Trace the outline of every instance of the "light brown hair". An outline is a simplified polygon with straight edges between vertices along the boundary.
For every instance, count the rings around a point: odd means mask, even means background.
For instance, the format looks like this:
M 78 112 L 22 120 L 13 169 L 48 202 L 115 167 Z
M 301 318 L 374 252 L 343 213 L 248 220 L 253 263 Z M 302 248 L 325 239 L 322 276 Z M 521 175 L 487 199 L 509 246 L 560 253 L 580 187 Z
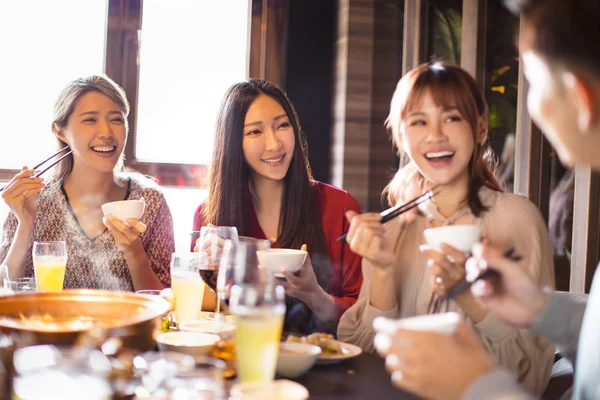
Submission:
M 52 121 L 52 127 L 53 131 L 65 128 L 75 108 L 77 101 L 86 93 L 94 91 L 105 95 L 115 102 L 123 113 L 125 118 L 126 128 L 128 131 L 127 118 L 130 108 L 125 92 L 118 84 L 106 76 L 92 75 L 91 76 L 83 77 L 77 79 L 68 84 L 60 93 L 58 98 L 54 106 Z M 72 153 L 60 162 L 54 169 L 52 176 L 53 181 L 60 182 L 72 171 L 74 161 Z M 115 167 L 115 172 L 122 171 L 124 162 L 124 151 Z M 68 145 L 57 137 L 59 149 Z
M 394 205 L 417 196 L 427 190 L 428 184 L 411 159 L 403 152 L 401 125 L 405 117 L 419 105 L 424 95 L 431 94 L 435 103 L 442 106 L 455 106 L 461 115 L 469 124 L 473 132 L 474 150 L 469 165 L 469 188 L 466 200 L 474 215 L 478 216 L 486 209 L 478 195 L 479 190 L 483 185 L 500 192 L 500 186 L 494 175 L 492 167 L 492 155 L 486 140 L 479 138 L 481 118 L 485 117 L 487 122 L 488 107 L 481 91 L 469 73 L 457 66 L 440 62 L 419 65 L 401 78 L 394 93 L 391 103 L 390 113 L 386 121 L 386 126 L 391 129 L 393 141 L 400 153 L 402 166 L 384 191 L 390 205 Z

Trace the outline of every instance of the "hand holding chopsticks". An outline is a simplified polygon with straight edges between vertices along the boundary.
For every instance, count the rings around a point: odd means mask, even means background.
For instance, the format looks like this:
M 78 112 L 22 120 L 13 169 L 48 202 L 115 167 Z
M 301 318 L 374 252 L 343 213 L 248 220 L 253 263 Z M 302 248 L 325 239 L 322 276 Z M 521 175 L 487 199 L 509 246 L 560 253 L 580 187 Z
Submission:
M 54 154 L 33 167 L 34 173 L 30 178 L 36 178 L 40 176 L 66 157 L 73 152 L 67 145 Z M 45 169 L 37 170 L 44 164 L 65 151 L 68 150 L 66 153 L 59 158 L 55 160 L 49 165 L 44 168 Z M 0 187 L 0 192 L 3 192 L 6 187 L 10 186 L 10 183 L 1 188 Z
M 416 207 L 420 204 L 432 198 L 434 194 L 438 193 L 437 187 L 433 187 L 432 189 L 421 195 L 413 199 L 406 203 L 392 207 L 380 213 L 381 218 L 380 222 L 383 224 Z M 346 242 L 347 234 L 345 234 L 337 238 L 337 241 L 344 243 Z

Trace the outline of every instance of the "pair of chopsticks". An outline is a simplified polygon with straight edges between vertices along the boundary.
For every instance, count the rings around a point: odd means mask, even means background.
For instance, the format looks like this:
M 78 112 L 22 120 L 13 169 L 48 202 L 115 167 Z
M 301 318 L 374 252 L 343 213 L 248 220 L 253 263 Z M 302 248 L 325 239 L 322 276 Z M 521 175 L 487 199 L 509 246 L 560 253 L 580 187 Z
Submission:
M 51 168 L 66 157 L 74 151 L 67 146 L 66 146 L 54 154 L 38 164 L 33 167 L 34 173 L 31 178 L 35 178 L 40 176 Z M 55 157 L 67 150 L 69 151 L 56 160 L 51 163 L 50 165 L 39 171 L 36 170 Z M 0 192 L 2 192 L 6 186 L 0 188 Z
M 382 224 L 387 222 L 412 209 L 416 207 L 420 204 L 432 198 L 434 195 L 439 193 L 437 186 L 433 186 L 435 187 L 404 204 L 392 207 L 380 213 L 381 219 Z M 347 233 L 337 238 L 337 241 L 344 243 L 346 243 Z
M 445 297 L 446 300 L 449 300 L 462 293 L 466 290 L 472 286 L 472 284 L 478 281 L 483 280 L 499 277 L 499 273 L 493 269 L 487 269 L 481 273 L 471 282 L 466 281 L 458 284 L 449 290 Z M 516 254 L 513 246 L 504 252 L 503 256 L 509 259 L 514 262 L 518 262 L 522 260 L 522 256 Z

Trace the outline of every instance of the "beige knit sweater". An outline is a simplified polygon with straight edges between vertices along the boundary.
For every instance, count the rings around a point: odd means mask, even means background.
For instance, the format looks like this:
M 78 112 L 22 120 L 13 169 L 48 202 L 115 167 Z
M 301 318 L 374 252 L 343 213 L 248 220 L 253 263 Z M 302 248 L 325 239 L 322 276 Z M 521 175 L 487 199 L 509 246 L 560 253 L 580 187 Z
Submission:
M 342 316 L 338 328 L 338 340 L 354 344 L 370 352 L 374 351 L 372 321 L 378 316 L 397 318 L 426 314 L 432 290 L 431 279 L 424 254 L 419 251 L 419 246 L 424 244 L 423 231 L 431 226 L 431 220 L 439 217 L 430 204 L 409 223 L 394 219 L 386 225 L 388 238 L 394 243 L 397 260 L 395 272 L 396 291 L 388 295 L 395 297 L 397 306 L 389 310 L 380 310 L 370 305 L 369 297 L 373 267 L 368 260 L 363 258 L 363 283 L 358 301 Z M 525 198 L 514 194 L 497 192 L 484 188 L 480 190 L 480 198 L 489 210 L 477 218 L 466 209 L 472 223 L 479 225 L 483 236 L 495 245 L 515 248 L 515 253 L 523 257 L 522 266 L 543 285 L 554 287 L 554 269 L 552 248 L 547 228 L 538 209 Z M 474 325 L 481 336 L 483 343 L 497 358 L 501 364 L 514 372 L 525 387 L 533 393 L 542 393 L 548 382 L 554 358 L 554 345 L 528 333 L 505 324 L 489 314 L 484 320 Z M 460 308 L 451 301 L 450 310 L 460 312 Z

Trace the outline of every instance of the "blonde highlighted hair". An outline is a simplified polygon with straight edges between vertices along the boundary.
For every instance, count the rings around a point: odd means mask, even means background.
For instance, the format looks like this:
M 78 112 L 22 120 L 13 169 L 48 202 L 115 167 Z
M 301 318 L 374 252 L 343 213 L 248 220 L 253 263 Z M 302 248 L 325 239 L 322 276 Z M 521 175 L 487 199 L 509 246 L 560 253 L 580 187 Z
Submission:
M 403 76 L 398 83 L 391 102 L 390 113 L 386 121 L 386 126 L 391 129 L 394 145 L 398 148 L 401 159 L 401 167 L 382 194 L 387 197 L 388 203 L 394 205 L 411 199 L 426 191 L 429 185 L 414 163 L 402 149 L 402 123 L 408 114 L 418 107 L 425 95 L 430 94 L 437 106 L 454 106 L 470 125 L 473 133 L 474 149 L 469 165 L 469 188 L 467 201 L 474 215 L 478 216 L 486 209 L 478 195 L 479 189 L 484 186 L 501 192 L 501 187 L 494 175 L 493 168 L 493 156 L 488 144 L 478 136 L 481 117 L 488 116 L 488 106 L 481 91 L 469 73 L 457 66 L 441 62 L 421 64 Z
M 84 77 L 78 78 L 67 85 L 60 93 L 54 107 L 52 121 L 52 130 L 61 129 L 65 128 L 75 108 L 77 101 L 85 94 L 91 92 L 97 92 L 106 96 L 116 103 L 125 116 L 126 129 L 128 129 L 127 118 L 130 108 L 125 92 L 116 82 L 106 76 L 96 75 L 91 75 Z M 72 153 L 53 168 L 52 180 L 58 182 L 62 181 L 72 170 L 74 161 Z M 115 167 L 115 172 L 123 171 L 124 162 L 124 151 Z M 59 149 L 68 145 L 57 137 Z

